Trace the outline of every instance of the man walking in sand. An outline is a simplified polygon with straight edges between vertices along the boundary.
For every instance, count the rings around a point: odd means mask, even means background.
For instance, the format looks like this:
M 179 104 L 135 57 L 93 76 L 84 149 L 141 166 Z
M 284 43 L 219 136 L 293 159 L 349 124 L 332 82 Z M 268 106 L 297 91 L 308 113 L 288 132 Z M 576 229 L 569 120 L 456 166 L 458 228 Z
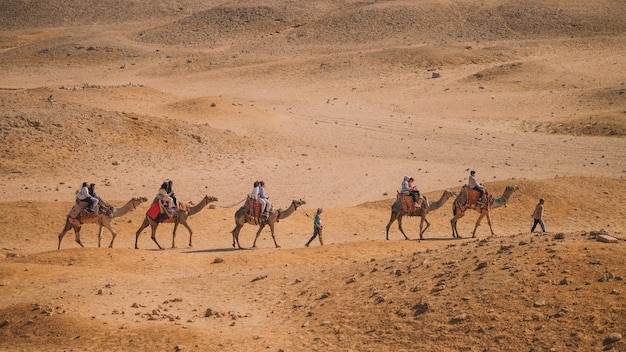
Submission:
M 317 237 L 319 236 L 320 245 L 324 246 L 323 245 L 322 232 L 323 227 L 321 221 L 321 216 L 320 216 L 323 210 L 322 208 L 318 208 L 316 213 L 314 217 L 314 232 L 312 236 L 309 240 L 304 246 L 309 247 L 310 243 Z
M 542 232 L 546 232 L 545 228 L 544 219 L 544 199 L 540 198 L 538 203 L 532 215 L 534 222 L 530 232 L 533 233 L 533 232 L 538 224 L 542 227 Z

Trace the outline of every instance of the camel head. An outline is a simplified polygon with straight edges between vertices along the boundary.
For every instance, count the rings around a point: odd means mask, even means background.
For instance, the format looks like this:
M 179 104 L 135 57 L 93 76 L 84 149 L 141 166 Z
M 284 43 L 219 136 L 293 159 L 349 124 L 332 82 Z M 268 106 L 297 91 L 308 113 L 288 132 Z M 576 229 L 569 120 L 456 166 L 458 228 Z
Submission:
M 446 196 L 446 198 L 455 197 L 458 195 L 455 191 L 449 190 L 445 190 L 444 192 Z
M 147 201 L 148 199 L 145 197 L 135 197 L 131 200 L 134 208 L 138 205 L 142 203 Z
M 205 198 L 206 199 L 208 203 L 213 202 L 219 201 L 218 200 L 218 198 L 213 196 L 210 196 L 206 195 Z
M 298 199 L 300 200 L 292 200 L 292 204 L 293 204 L 295 209 L 297 210 L 297 208 L 307 203 L 306 202 L 306 201 L 302 199 Z

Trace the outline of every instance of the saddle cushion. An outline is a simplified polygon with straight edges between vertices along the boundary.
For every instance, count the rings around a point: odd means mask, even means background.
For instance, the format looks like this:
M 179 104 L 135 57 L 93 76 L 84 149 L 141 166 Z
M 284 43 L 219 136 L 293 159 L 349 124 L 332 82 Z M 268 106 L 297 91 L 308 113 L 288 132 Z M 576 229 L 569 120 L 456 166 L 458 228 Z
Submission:
M 261 217 L 261 209 L 263 205 L 264 204 L 259 201 L 254 199 L 249 199 L 248 202 L 249 211 L 249 215 L 252 217 L 257 218 Z
M 157 220 L 156 219 L 160 212 L 160 207 L 157 199 L 152 204 L 151 206 L 145 214 L 153 220 Z

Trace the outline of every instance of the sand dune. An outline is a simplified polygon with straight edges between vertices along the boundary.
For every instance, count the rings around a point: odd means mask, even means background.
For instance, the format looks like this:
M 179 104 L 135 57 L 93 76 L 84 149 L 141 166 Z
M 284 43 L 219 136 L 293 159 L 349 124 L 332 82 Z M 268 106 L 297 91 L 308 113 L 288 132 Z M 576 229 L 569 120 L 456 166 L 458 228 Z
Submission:
M 622 1 L 468 1 L 326 1 L 298 2 L 114 1 L 88 2 L 59 0 L 35 3 L 13 0 L 0 3 L 0 166 L 2 203 L 0 241 L 0 350 L 291 351 L 451 351 L 624 350 L 625 303 L 624 299 L 626 173 L 626 56 L 626 4 Z M 173 179 L 178 198 L 195 204 L 208 194 L 220 199 L 188 219 L 193 231 L 193 247 L 188 247 L 189 233 L 181 226 L 174 239 L 172 224 L 160 224 L 155 237 L 168 250 L 158 250 L 148 229 L 136 236 L 150 201 L 111 222 L 117 234 L 112 249 L 98 247 L 98 226 L 86 223 L 81 230 L 82 249 L 71 231 L 58 241 L 77 188 L 84 181 L 97 183 L 98 194 L 118 208 L 132 197 L 153 198 L 164 179 Z M 386 238 L 391 207 L 404 174 L 415 177 L 418 188 L 432 201 L 446 190 L 459 191 L 473 168 L 480 179 L 498 197 L 509 184 L 519 187 L 505 207 L 491 211 L 493 237 L 485 219 L 470 239 L 478 214 L 470 212 L 458 222 L 461 239 L 451 239 L 452 200 L 427 216 L 432 225 L 419 241 L 419 218 L 403 218 L 407 242 L 393 222 Z M 234 250 L 232 244 L 233 215 L 257 179 L 266 181 L 272 204 L 285 210 L 293 199 L 305 199 L 307 204 L 276 225 L 277 249 L 267 228 L 259 236 L 256 250 Z M 530 233 L 532 210 L 540 197 L 546 200 L 547 233 Z M 312 232 L 312 215 L 323 206 L 324 246 L 303 247 Z M 247 223 L 240 234 L 241 245 L 251 247 L 258 228 Z M 113 237 L 105 228 L 99 242 L 106 247 Z M 599 234 L 617 238 L 617 243 L 598 242 Z

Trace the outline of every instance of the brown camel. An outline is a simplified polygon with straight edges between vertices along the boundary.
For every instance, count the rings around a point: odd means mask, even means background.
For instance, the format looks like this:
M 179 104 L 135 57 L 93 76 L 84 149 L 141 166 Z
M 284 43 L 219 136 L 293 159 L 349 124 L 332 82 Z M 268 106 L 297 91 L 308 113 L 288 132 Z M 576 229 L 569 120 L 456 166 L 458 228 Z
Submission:
M 238 237 L 241 229 L 246 223 L 259 226 L 259 230 L 258 230 L 252 247 L 256 249 L 256 242 L 261 232 L 266 225 L 270 225 L 271 233 L 276 248 L 280 248 L 275 239 L 275 223 L 291 215 L 300 206 L 301 206 L 307 203 L 303 199 L 298 200 L 293 200 L 290 206 L 285 210 L 273 210 L 269 212 L 269 216 L 266 218 L 256 218 L 249 215 L 249 208 L 247 200 L 245 205 L 238 209 L 235 215 L 236 226 L 231 232 L 233 236 L 233 247 L 237 246 L 240 249 L 244 249 L 240 246 Z
M 501 198 L 496 199 L 490 194 L 487 195 L 487 201 L 483 204 L 478 204 L 475 199 L 468 199 L 468 192 L 477 192 L 468 188 L 465 184 L 460 193 L 455 200 L 453 204 L 453 213 L 454 217 L 451 220 L 452 236 L 456 238 L 461 238 L 458 233 L 457 226 L 457 221 L 465 215 L 465 211 L 469 209 L 474 210 L 480 213 L 472 233 L 472 238 L 475 238 L 476 231 L 482 219 L 486 216 L 492 236 L 494 234 L 490 217 L 490 210 L 504 206 L 512 194 L 518 187 L 513 185 L 507 186 Z
M 434 202 L 428 202 L 418 210 L 414 212 L 405 212 L 401 203 L 400 198 L 396 200 L 391 207 L 391 217 L 386 227 L 386 239 L 388 240 L 389 228 L 396 219 L 398 222 L 398 227 L 400 231 L 404 236 L 407 241 L 409 239 L 403 230 L 402 225 L 402 220 L 403 216 L 421 216 L 420 227 L 420 239 L 423 239 L 423 235 L 430 226 L 430 223 L 425 216 L 431 211 L 439 209 L 450 197 L 457 196 L 455 192 L 446 189 L 441 195 L 440 199 Z M 422 227 L 426 222 L 426 228 Z
M 58 249 L 60 249 L 62 239 L 67 232 L 73 228 L 75 232 L 75 241 L 82 247 L 84 247 L 80 238 L 80 229 L 83 224 L 99 224 L 98 241 L 98 247 L 101 246 L 103 227 L 105 227 L 112 233 L 112 239 L 108 248 L 112 248 L 116 233 L 111 224 L 111 219 L 123 216 L 131 210 L 134 210 L 140 203 L 147 201 L 147 198 L 143 197 L 135 197 L 123 206 L 119 208 L 111 207 L 108 212 L 88 213 L 84 211 L 86 203 L 84 202 L 78 202 L 72 209 L 66 218 L 66 222 L 64 228 L 58 237 Z
M 187 221 L 188 217 L 200 212 L 207 204 L 219 200 L 215 197 L 206 195 L 199 203 L 194 206 L 189 206 L 187 211 L 177 210 L 177 214 L 171 218 L 161 221 L 164 223 L 174 223 L 173 233 L 172 234 L 172 248 L 176 248 L 175 243 L 176 232 L 179 224 L 181 224 L 186 227 L 189 233 L 189 247 L 192 247 L 192 238 L 193 232 Z M 141 233 L 146 227 L 151 226 L 151 237 L 160 249 L 164 249 L 158 242 L 156 238 L 156 230 L 159 224 L 150 217 L 146 215 L 142 224 L 136 233 L 135 249 L 138 249 L 138 240 Z

